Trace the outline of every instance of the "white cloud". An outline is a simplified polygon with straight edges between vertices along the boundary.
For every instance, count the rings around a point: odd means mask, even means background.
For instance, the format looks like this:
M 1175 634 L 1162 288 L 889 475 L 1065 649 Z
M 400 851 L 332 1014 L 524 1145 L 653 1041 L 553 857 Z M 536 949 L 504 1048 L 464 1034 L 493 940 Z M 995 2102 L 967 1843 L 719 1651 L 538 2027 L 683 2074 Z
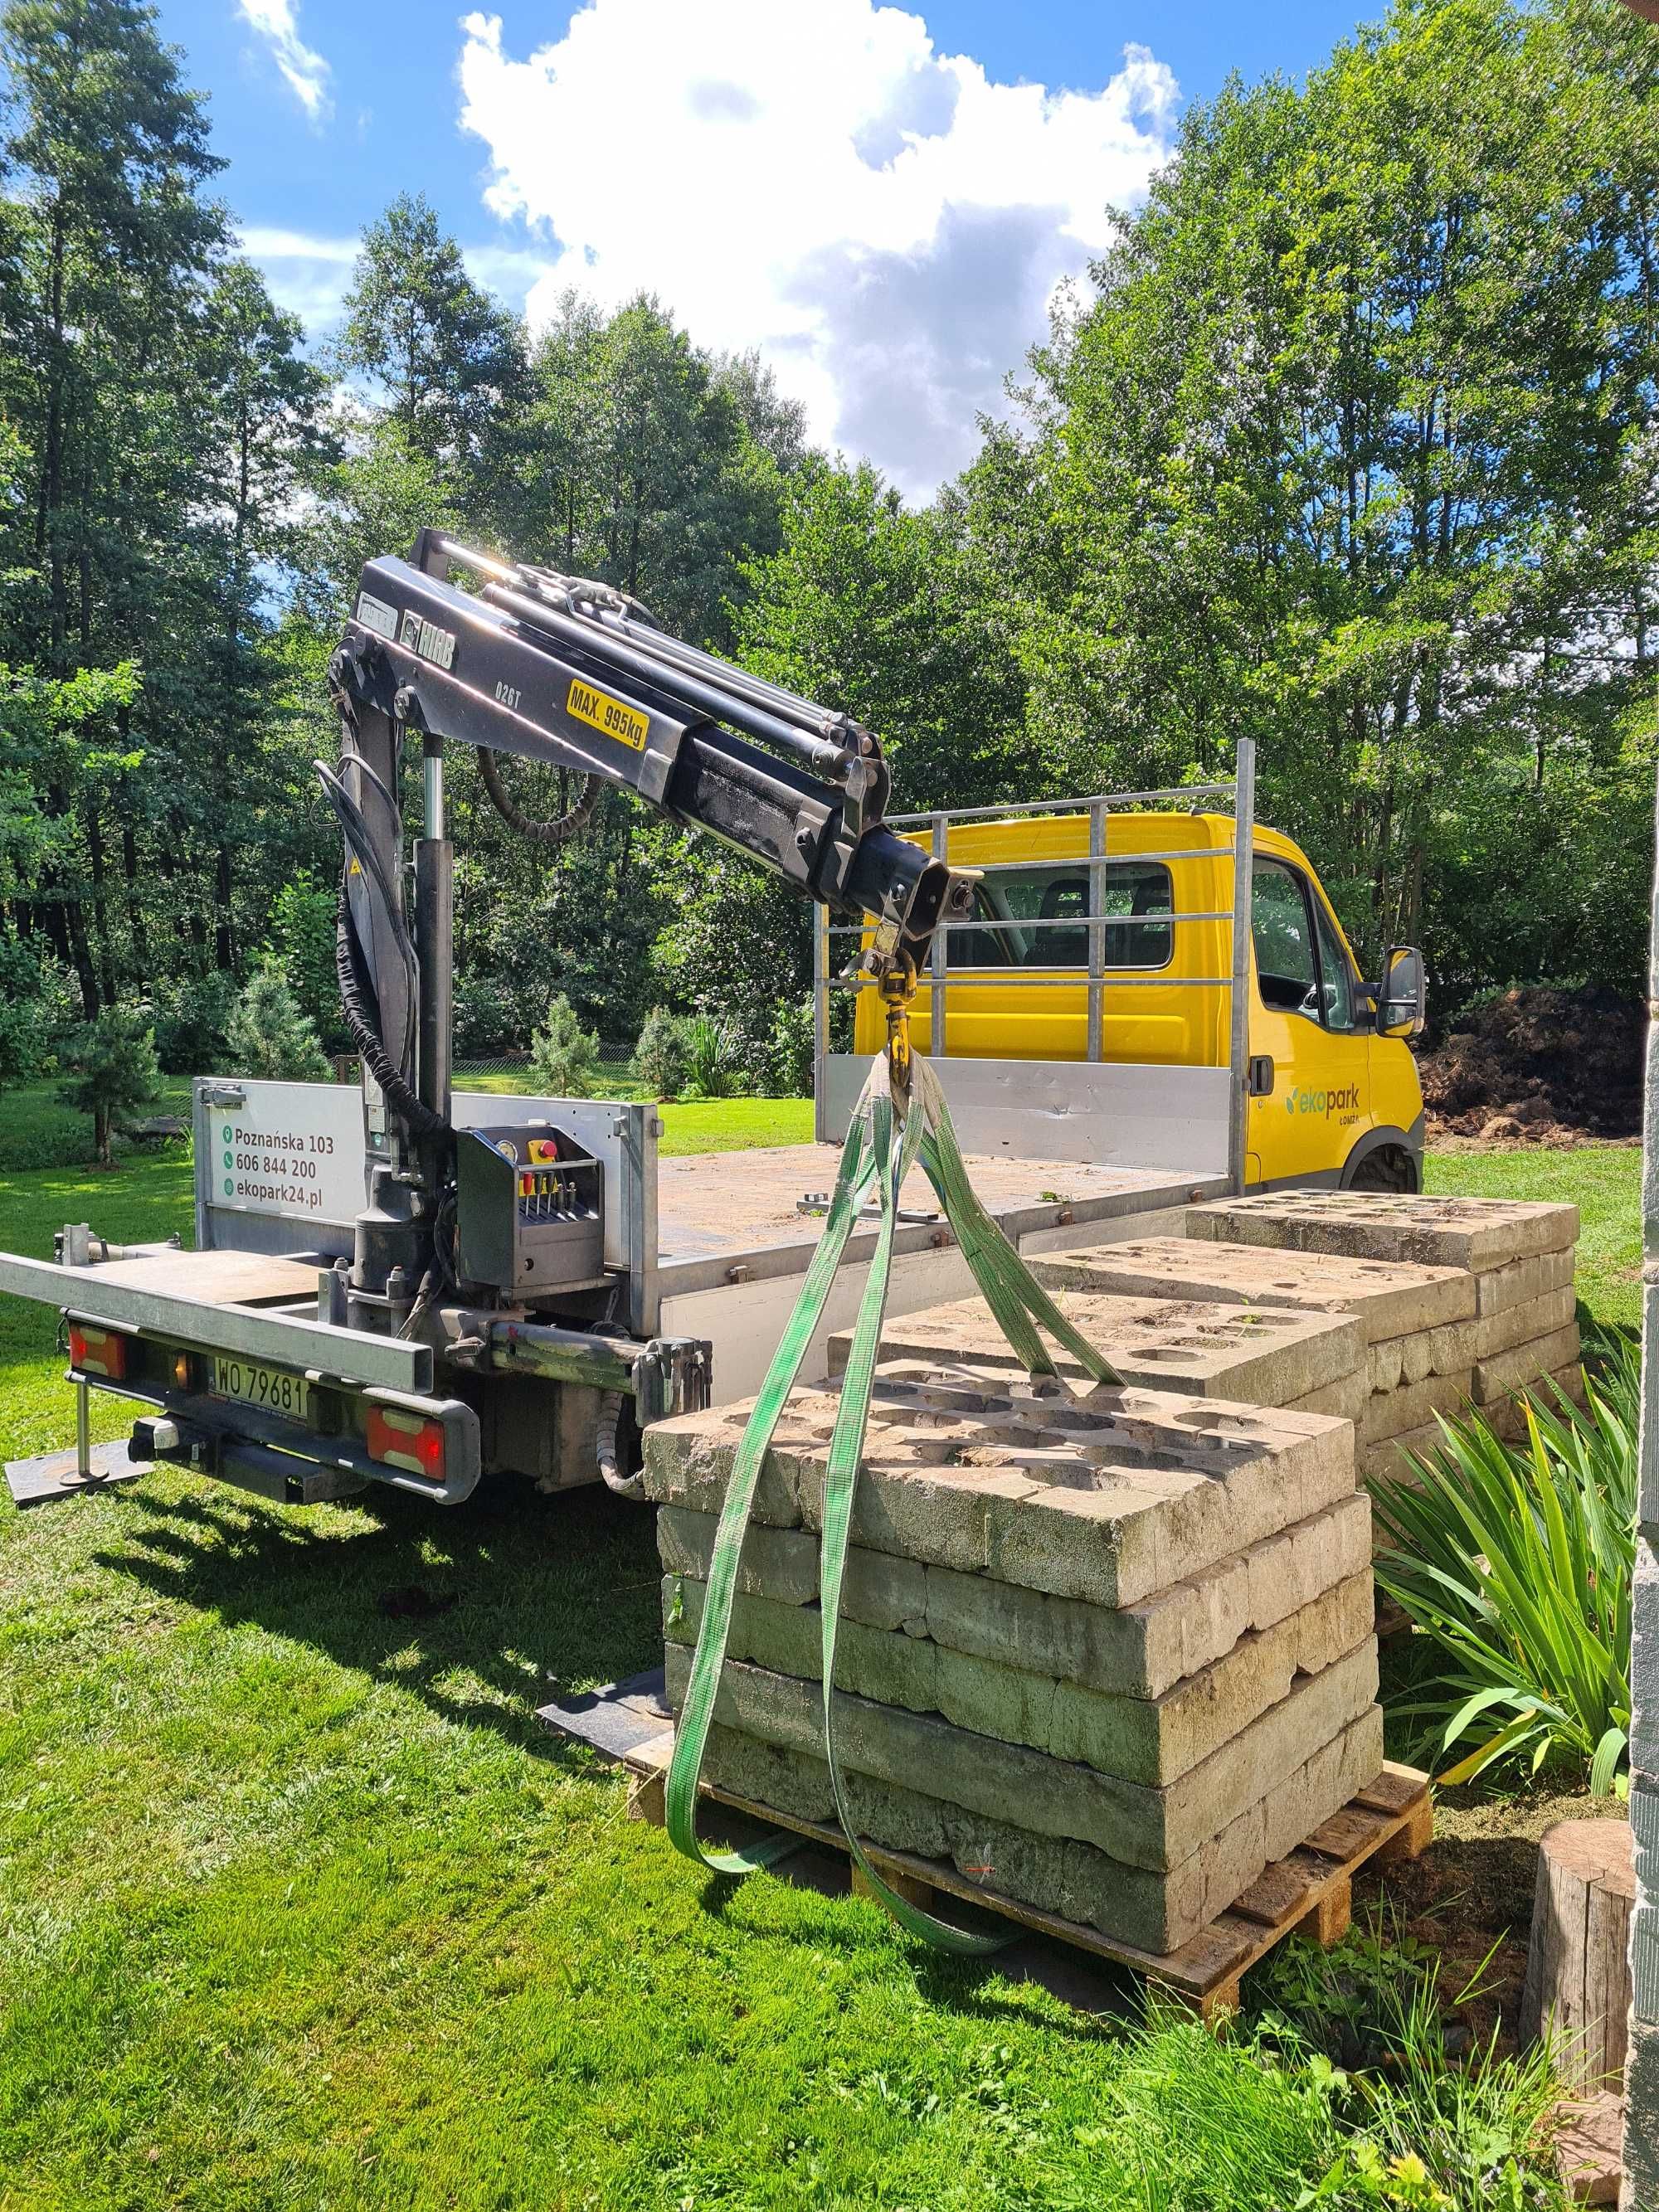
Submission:
M 486 202 L 502 219 L 521 218 L 551 235 L 551 265 L 528 295 L 532 322 L 572 283 L 613 305 L 641 289 L 656 291 L 703 344 L 763 348 L 786 386 L 806 402 L 815 435 L 876 459 L 906 489 L 926 493 L 971 455 L 975 410 L 997 406 L 1003 377 L 1041 331 L 1052 289 L 1109 242 L 1106 204 L 1134 199 L 1167 150 L 1177 89 L 1168 68 L 1136 46 L 1097 92 L 993 82 L 973 58 L 937 53 L 921 15 L 854 0 L 588 0 L 562 39 L 518 59 L 504 51 L 500 18 L 469 15 L 459 64 L 463 125 L 486 142 L 494 167 Z
M 283 310 L 298 316 L 308 332 L 314 335 L 337 319 L 361 245 L 356 236 L 331 239 L 270 227 L 246 226 L 240 233 L 241 250 L 262 269 L 273 301 Z
M 299 100 L 313 126 L 320 128 L 332 115 L 333 103 L 330 88 L 331 68 L 323 57 L 302 40 L 299 33 L 295 0 L 239 0 L 240 15 L 268 45 L 281 74 Z

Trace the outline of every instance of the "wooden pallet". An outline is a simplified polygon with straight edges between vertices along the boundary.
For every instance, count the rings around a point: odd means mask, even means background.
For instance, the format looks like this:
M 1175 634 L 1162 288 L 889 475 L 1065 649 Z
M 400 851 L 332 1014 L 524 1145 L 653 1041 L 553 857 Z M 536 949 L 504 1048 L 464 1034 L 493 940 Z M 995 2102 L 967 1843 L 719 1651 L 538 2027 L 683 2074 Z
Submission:
M 1351 1923 L 1352 1876 L 1364 1864 L 1418 1858 L 1431 1840 L 1433 1815 L 1426 1775 L 1393 1762 L 1286 1857 L 1267 1867 L 1236 1902 L 1178 1950 L 1162 1955 L 1107 1938 L 1094 1929 L 1003 1896 L 968 1879 L 950 1864 L 868 1844 L 865 1853 L 885 1881 L 922 1908 L 936 1911 L 942 1898 L 963 1901 L 1084 1953 L 1135 1970 L 1212 2022 L 1239 2009 L 1243 1976 L 1287 1936 L 1300 1934 L 1327 1946 L 1339 1941 Z M 623 1765 L 632 1774 L 629 1816 L 660 1826 L 665 1820 L 664 1784 L 673 1739 L 659 1672 L 543 1708 L 539 1716 L 550 1729 L 587 1743 Z M 786 1830 L 834 1852 L 847 1853 L 847 1840 L 838 1827 L 793 1817 L 704 1783 L 702 1798 L 768 1830 Z M 854 1887 L 864 1886 L 854 1868 Z

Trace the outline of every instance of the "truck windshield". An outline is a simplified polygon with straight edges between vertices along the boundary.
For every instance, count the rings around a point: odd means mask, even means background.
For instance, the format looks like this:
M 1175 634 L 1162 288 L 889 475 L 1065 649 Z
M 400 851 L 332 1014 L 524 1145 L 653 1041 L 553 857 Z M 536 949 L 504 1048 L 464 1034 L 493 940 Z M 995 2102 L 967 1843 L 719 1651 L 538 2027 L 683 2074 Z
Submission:
M 1086 862 L 1066 862 L 988 872 L 976 890 L 974 921 L 992 926 L 955 930 L 948 933 L 946 953 L 949 968 L 1016 968 L 1087 970 L 1089 963 L 1089 873 Z M 1151 863 L 1121 862 L 1105 866 L 1103 909 L 1105 969 L 1158 969 L 1168 964 L 1173 954 L 1172 924 L 1147 917 L 1167 916 L 1173 913 L 1171 878 L 1168 867 Z

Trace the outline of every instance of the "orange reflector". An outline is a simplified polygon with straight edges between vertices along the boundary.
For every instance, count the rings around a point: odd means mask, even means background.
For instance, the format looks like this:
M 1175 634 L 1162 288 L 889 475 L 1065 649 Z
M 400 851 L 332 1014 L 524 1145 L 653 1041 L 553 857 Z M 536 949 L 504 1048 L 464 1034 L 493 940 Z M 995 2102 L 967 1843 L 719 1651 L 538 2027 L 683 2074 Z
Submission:
M 435 1480 L 441 1480 L 444 1472 L 445 1441 L 442 1424 L 408 1412 L 372 1405 L 368 1412 L 366 1441 L 369 1456 L 380 1463 L 392 1465 Z
M 190 1387 L 191 1374 L 190 1354 L 179 1351 L 174 1356 L 172 1363 L 173 1381 L 176 1386 L 182 1389 Z
M 70 1363 L 75 1369 L 118 1380 L 125 1378 L 130 1339 L 124 1334 L 71 1323 L 68 1334 Z

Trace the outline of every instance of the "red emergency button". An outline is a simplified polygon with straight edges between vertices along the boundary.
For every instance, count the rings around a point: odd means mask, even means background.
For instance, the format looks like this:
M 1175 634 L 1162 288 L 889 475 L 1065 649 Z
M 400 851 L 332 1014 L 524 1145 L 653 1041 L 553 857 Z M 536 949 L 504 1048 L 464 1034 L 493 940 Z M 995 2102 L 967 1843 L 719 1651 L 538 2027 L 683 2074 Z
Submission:
M 556 1139 L 531 1139 L 527 1145 L 527 1156 L 532 1162 L 543 1163 L 556 1161 L 558 1155 Z

